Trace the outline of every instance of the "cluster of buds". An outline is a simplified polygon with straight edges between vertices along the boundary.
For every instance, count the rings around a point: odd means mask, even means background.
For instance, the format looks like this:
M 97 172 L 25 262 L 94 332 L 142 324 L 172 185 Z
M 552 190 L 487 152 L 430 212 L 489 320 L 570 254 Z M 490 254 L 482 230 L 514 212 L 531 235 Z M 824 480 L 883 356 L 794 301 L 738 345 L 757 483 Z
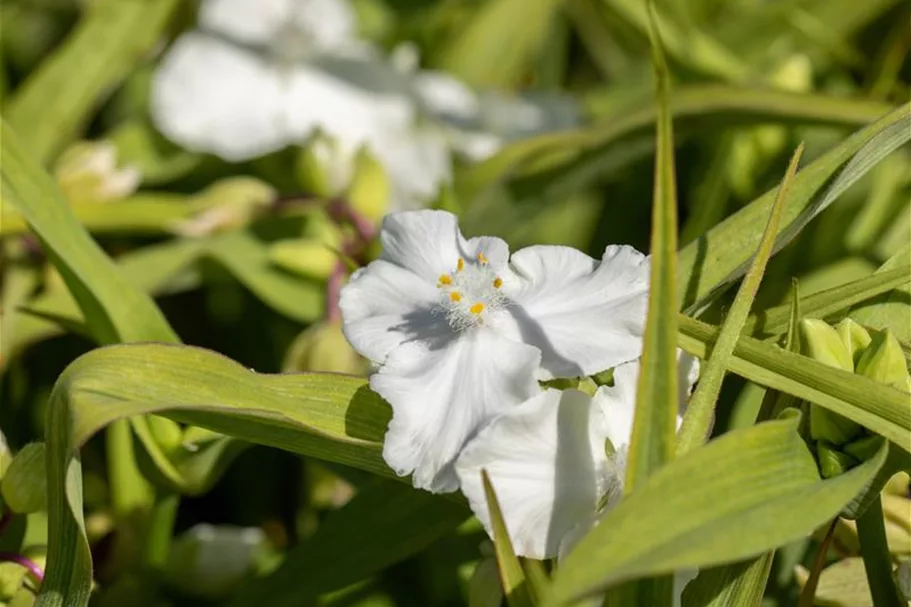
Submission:
M 905 391 L 911 391 L 911 379 L 900 343 L 890 331 L 869 331 L 847 317 L 833 327 L 821 320 L 803 319 L 800 325 L 801 352 L 822 363 L 860 375 Z M 855 422 L 816 405 L 811 405 L 809 411 L 809 433 L 815 447 L 822 474 L 826 478 L 837 475 L 872 456 L 878 448 L 880 439 Z

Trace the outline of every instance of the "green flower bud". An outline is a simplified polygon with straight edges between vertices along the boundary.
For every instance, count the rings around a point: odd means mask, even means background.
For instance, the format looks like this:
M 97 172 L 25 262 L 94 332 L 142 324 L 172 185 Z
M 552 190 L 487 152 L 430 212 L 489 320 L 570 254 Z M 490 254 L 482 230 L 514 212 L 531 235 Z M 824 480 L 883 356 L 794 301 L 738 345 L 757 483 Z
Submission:
M 70 146 L 60 157 L 55 166 L 54 173 L 58 183 L 66 199 L 72 203 L 95 202 L 107 202 L 122 199 L 136 191 L 141 181 L 141 175 L 137 168 L 129 167 L 118 168 L 116 147 L 109 142 L 95 142 L 81 141 Z
M 863 351 L 870 343 L 872 338 L 864 327 L 849 318 L 845 318 L 835 326 L 836 330 L 854 363 L 856 365 Z
M 21 513 L 29 513 L 41 511 L 46 509 L 46 483 L 45 444 L 40 442 L 28 444 L 18 452 L 0 482 L 0 492 L 6 505 L 14 512 Z
M 883 443 L 883 439 L 877 435 L 868 435 L 846 444 L 842 447 L 842 451 L 853 457 L 859 461 L 865 461 L 871 458 L 876 454 Z
M 265 548 L 265 534 L 260 528 L 245 528 L 199 524 L 186 531 L 173 543 L 165 572 L 165 579 L 172 587 L 188 595 L 213 599 L 227 596 L 253 571 L 257 558 Z
M 291 272 L 313 279 L 324 280 L 331 274 L 339 259 L 337 253 L 323 244 L 312 240 L 296 239 L 289 239 L 276 242 L 269 246 L 268 253 L 270 261 L 276 265 Z
M 851 372 L 855 371 L 852 357 L 837 331 L 822 320 L 814 319 L 802 319 L 800 325 L 801 353 L 825 364 Z
M 384 168 L 366 149 L 362 148 L 355 159 L 354 168 L 354 174 L 351 185 L 347 193 L 347 200 L 349 204 L 355 211 L 374 222 L 378 222 L 387 212 L 391 194 L 391 182 Z
M 343 335 L 340 323 L 324 321 L 316 323 L 305 330 L 294 340 L 286 355 L 283 365 L 284 372 L 299 371 L 324 371 L 362 375 L 366 370 L 364 360 L 356 353 Z
M 351 179 L 350 170 L 350 159 L 343 157 L 336 143 L 319 132 L 311 138 L 307 144 L 301 147 L 297 155 L 295 165 L 295 174 L 297 182 L 303 190 L 327 199 L 338 195 Z
M 178 423 L 166 418 L 154 415 L 149 415 L 146 419 L 149 430 L 155 441 L 165 453 L 172 454 L 181 448 L 183 437 L 183 429 Z
M 886 330 L 875 334 L 870 344 L 863 352 L 857 365 L 857 373 L 874 380 L 894 387 L 900 390 L 911 392 L 911 376 L 908 371 L 901 346 L 890 330 Z
M 820 441 L 817 445 L 817 456 L 823 478 L 831 478 L 845 472 L 860 463 L 855 458 L 838 450 L 834 445 L 825 441 Z
M 173 226 L 173 232 L 183 236 L 199 237 L 234 230 L 250 223 L 260 211 L 269 205 L 275 198 L 276 192 L 270 185 L 255 178 L 239 176 L 219 180 L 192 198 L 191 203 L 194 210 L 192 217 L 180 221 Z
M 836 330 L 823 321 L 815 319 L 802 319 L 800 323 L 800 344 L 802 353 L 822 363 L 851 372 L 854 370 L 853 358 Z M 812 404 L 810 410 L 810 438 L 827 440 L 835 445 L 844 445 L 860 433 L 862 427 L 848 419 Z

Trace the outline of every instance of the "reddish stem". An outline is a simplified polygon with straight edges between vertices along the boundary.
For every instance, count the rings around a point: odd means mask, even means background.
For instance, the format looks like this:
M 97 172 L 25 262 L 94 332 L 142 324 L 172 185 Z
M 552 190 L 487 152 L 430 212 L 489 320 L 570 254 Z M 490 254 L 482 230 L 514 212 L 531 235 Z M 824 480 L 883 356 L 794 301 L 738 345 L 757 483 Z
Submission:
M 16 553 L 0 552 L 0 562 L 14 562 L 26 568 L 39 583 L 43 582 L 44 577 L 44 573 L 41 567 L 31 560 L 26 557 Z
M 326 310 L 327 320 L 331 323 L 341 321 L 341 314 L 339 305 L 340 293 L 346 272 L 346 265 L 341 261 L 337 261 L 334 268 L 327 281 L 327 297 Z

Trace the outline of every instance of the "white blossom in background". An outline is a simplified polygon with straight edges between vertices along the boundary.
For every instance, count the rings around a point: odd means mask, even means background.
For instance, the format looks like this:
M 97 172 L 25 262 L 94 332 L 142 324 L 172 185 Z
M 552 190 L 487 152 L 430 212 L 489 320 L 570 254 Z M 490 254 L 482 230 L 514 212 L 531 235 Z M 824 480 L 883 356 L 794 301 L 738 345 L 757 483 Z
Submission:
M 89 202 L 102 203 L 120 200 L 134 193 L 138 188 L 142 180 L 142 173 L 134 166 L 119 166 L 117 148 L 109 141 L 79 141 L 67 148 L 56 162 L 54 168 L 54 176 L 68 201 L 72 203 Z
M 379 366 L 370 379 L 370 387 L 390 403 L 394 412 L 384 442 L 384 460 L 400 475 L 413 474 L 413 485 L 439 493 L 459 488 L 453 464 L 466 441 L 494 417 L 539 394 L 538 380 L 591 374 L 639 357 L 645 316 L 649 267 L 647 257 L 628 246 L 608 246 L 600 262 L 569 246 L 531 246 L 509 255 L 507 243 L 495 237 L 463 238 L 454 215 L 441 211 L 414 211 L 386 215 L 380 235 L 383 251 L 379 259 L 354 274 L 342 290 L 340 304 L 345 335 L 358 352 Z
M 593 397 L 578 390 L 548 390 L 505 412 L 489 423 L 465 447 L 455 465 L 461 487 L 474 513 L 492 536 L 491 522 L 480 471 L 486 469 L 497 497 L 514 549 L 518 555 L 538 559 L 563 557 L 622 497 L 627 451 L 631 437 L 640 364 L 638 360 L 614 367 L 614 385 L 600 387 Z M 684 406 L 698 375 L 698 362 L 687 354 L 679 356 L 680 406 Z M 684 585 L 696 575 L 692 572 L 680 572 L 676 578 L 678 602 Z

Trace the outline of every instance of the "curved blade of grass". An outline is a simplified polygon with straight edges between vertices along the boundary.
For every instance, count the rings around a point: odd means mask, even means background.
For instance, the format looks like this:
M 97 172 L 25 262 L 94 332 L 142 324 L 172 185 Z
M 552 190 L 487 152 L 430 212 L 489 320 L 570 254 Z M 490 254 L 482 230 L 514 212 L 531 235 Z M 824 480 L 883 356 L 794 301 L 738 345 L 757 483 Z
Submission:
M 51 159 L 87 119 L 102 97 L 112 90 L 157 43 L 173 12 L 180 4 L 179 0 L 101 0 L 82 11 L 84 16 L 64 43 L 17 89 L 7 105 L 8 120 L 28 143 L 29 149 L 42 164 Z
M 515 553 L 499 503 L 489 477 L 486 470 L 481 470 L 482 482 L 491 520 L 495 553 L 502 587 L 509 607 L 529 607 L 533 605 L 524 571 Z
M 677 204 L 672 117 L 669 106 L 669 76 L 659 36 L 654 22 L 653 3 L 649 2 L 649 27 L 658 103 L 656 154 L 654 170 L 648 310 L 637 390 L 636 406 L 625 474 L 624 492 L 630 492 L 673 457 L 678 405 L 676 344 L 677 320 L 676 298 Z
M 825 319 L 859 303 L 868 301 L 901 286 L 911 283 L 911 263 L 906 267 L 879 271 L 865 278 L 832 288 L 817 292 L 802 299 L 800 303 L 802 309 L 807 317 Z M 747 319 L 742 332 L 758 337 L 776 337 L 787 331 L 792 305 L 786 304 L 767 309 Z M 906 259 L 911 262 L 911 253 Z
M 911 323 L 907 322 L 911 309 L 911 285 L 907 279 L 903 284 L 894 288 L 890 293 L 879 296 L 875 299 L 856 306 L 849 314 L 853 319 L 862 324 L 875 329 L 890 329 L 900 341 L 907 343 L 911 342 Z M 902 269 L 905 273 L 906 278 L 911 276 L 911 245 L 908 245 L 884 263 L 873 276 L 883 276 L 896 269 Z
M 783 205 L 803 152 L 803 143 L 794 153 L 780 187 L 763 235 L 750 269 L 742 282 L 730 310 L 721 327 L 717 340 L 713 346 L 710 357 L 702 367 L 698 384 L 686 411 L 678 437 L 677 454 L 681 455 L 703 444 L 708 438 L 716 404 L 727 368 L 727 362 L 739 337 L 763 277 L 779 226 Z
M 420 551 L 470 517 L 471 513 L 464 503 L 447 497 L 416 490 L 402 483 L 378 479 L 359 489 L 357 494 L 340 510 L 330 513 L 312 536 L 289 551 L 278 569 L 244 587 L 230 599 L 227 607 L 296 607 L 321 594 L 342 588 L 365 578 Z
M 792 184 L 791 193 L 783 209 L 781 226 L 773 251 L 779 251 L 812 219 L 834 201 L 837 196 L 854 183 L 890 152 L 911 139 L 911 104 L 905 104 L 870 126 L 856 133 L 798 173 Z M 767 217 L 774 201 L 775 191 L 770 191 L 727 219 L 681 250 L 679 262 L 681 285 L 680 297 L 685 310 L 694 310 L 727 284 L 743 275 L 746 269 L 751 252 L 755 250 L 761 237 L 753 227 Z M 822 195 L 816 193 L 837 173 Z
M 747 337 L 740 337 L 728 365 L 729 370 L 753 382 L 812 402 L 851 419 L 888 439 L 907 452 L 911 452 L 911 409 L 907 406 L 909 395 L 896 389 L 855 374 L 831 367 L 774 345 Z M 717 336 L 717 328 L 681 314 L 679 321 L 678 345 L 689 353 L 704 359 Z
M 881 498 L 876 497 L 868 508 L 857 520 L 857 529 L 860 542 L 860 551 L 875 607 L 906 607 L 907 603 L 902 599 L 893 579 L 892 572 L 892 563 L 886 539 Z
M 877 456 L 843 475 L 820 481 L 815 461 L 797 430 L 799 419 L 766 423 L 732 432 L 675 460 L 646 480 L 636 491 L 621 501 L 570 553 L 553 577 L 553 589 L 558 600 L 565 604 L 623 581 L 685 569 L 738 561 L 802 537 L 833 517 L 878 470 L 886 456 L 883 448 Z
M 127 279 L 120 274 L 113 263 L 90 237 L 61 196 L 54 182 L 29 154 L 23 141 L 4 121 L 0 121 L 0 137 L 3 141 L 1 171 L 3 200 L 15 206 L 41 240 L 46 251 L 82 310 L 87 325 L 95 338 L 101 343 L 147 340 L 177 342 L 178 338 L 152 300 L 144 293 L 132 287 Z

